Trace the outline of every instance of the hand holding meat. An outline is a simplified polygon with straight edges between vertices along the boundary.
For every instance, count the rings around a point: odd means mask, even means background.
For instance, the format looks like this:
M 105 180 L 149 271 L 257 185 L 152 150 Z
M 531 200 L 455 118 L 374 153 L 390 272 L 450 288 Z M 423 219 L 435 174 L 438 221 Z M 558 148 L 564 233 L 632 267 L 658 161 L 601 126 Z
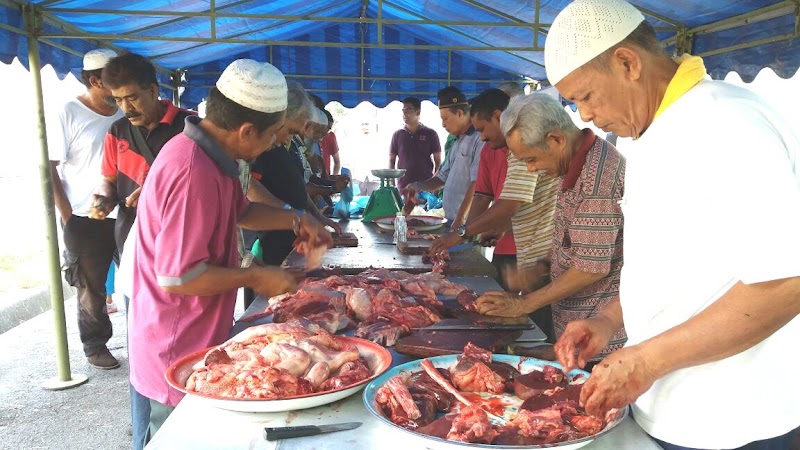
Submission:
M 489 291 L 480 296 L 476 301 L 476 306 L 479 313 L 487 315 L 506 317 L 518 317 L 530 313 L 522 297 L 518 295 L 509 293 L 504 291 Z
M 573 321 L 569 323 L 555 345 L 556 356 L 566 371 L 576 368 L 583 368 L 589 359 L 598 353 L 607 346 L 616 330 L 613 326 L 601 316 L 597 316 L 591 319 Z
M 251 266 L 250 270 L 254 271 L 254 283 L 250 287 L 257 293 L 266 297 L 271 297 L 289 292 L 294 292 L 297 288 L 295 276 L 281 269 L 274 267 L 257 267 Z
M 613 408 L 622 408 L 632 403 L 641 395 L 649 389 L 658 378 L 657 374 L 648 364 L 648 360 L 640 346 L 632 346 L 617 351 L 608 356 L 595 366 L 581 393 L 580 400 L 589 414 L 602 417 Z
M 334 230 L 333 232 L 337 235 L 342 235 L 343 231 L 340 224 L 339 223 L 332 220 L 333 219 L 326 218 L 322 223 L 324 226 L 332 228 Z
M 459 244 L 461 242 L 462 238 L 455 233 L 451 232 L 443 234 L 436 238 L 431 245 L 429 252 L 431 254 L 435 254 L 454 246 Z
M 113 200 L 105 196 L 94 194 L 93 193 L 91 206 L 89 212 L 89 218 L 97 220 L 104 220 L 113 210 L 116 204 Z

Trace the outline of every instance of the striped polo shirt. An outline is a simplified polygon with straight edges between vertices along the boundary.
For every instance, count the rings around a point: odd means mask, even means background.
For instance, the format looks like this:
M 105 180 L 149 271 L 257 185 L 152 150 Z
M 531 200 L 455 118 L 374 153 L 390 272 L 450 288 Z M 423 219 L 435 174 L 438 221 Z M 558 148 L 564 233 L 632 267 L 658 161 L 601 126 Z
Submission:
M 525 164 L 516 158 L 509 151 L 507 174 L 503 189 L 499 198 L 509 200 L 523 202 L 522 207 L 512 217 L 512 226 L 517 252 L 517 265 L 520 269 L 534 266 L 538 259 L 549 255 L 552 246 L 553 220 L 560 180 L 556 178 L 529 172 Z

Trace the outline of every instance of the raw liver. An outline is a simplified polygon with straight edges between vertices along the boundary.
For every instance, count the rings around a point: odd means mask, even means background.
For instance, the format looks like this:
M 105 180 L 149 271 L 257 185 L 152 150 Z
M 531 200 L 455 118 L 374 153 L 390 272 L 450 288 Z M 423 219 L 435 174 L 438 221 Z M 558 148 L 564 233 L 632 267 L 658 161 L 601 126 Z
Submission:
M 465 345 L 470 342 L 482 348 L 495 352 L 500 352 L 521 335 L 521 331 L 483 331 L 467 330 L 445 331 L 419 331 L 399 339 L 393 348 L 399 353 L 421 358 L 462 353 Z

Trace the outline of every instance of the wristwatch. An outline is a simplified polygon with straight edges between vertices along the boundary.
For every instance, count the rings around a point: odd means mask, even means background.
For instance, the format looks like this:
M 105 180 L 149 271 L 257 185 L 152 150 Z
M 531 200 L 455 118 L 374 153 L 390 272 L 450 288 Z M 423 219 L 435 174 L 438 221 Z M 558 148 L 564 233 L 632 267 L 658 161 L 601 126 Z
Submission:
M 462 238 L 467 238 L 467 231 L 466 226 L 467 225 L 463 224 L 459 226 L 456 231 L 458 236 Z

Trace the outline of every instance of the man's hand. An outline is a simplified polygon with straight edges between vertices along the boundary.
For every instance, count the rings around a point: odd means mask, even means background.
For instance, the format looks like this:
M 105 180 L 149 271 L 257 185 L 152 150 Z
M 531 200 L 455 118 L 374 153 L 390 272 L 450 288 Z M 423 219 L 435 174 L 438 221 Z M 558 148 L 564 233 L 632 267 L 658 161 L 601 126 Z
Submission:
M 594 367 L 592 373 L 581 390 L 580 402 L 589 414 L 599 417 L 604 417 L 605 413 L 612 408 L 622 408 L 633 402 L 651 387 L 658 377 L 648 366 L 648 358 L 639 345 L 621 349 L 609 355 Z
M 138 200 L 140 196 L 142 189 L 141 185 L 129 195 L 125 200 L 125 206 L 131 208 L 136 208 L 138 205 Z
M 293 292 L 297 289 L 296 278 L 292 274 L 273 266 L 262 267 L 260 266 L 251 266 L 250 270 L 256 271 L 255 280 L 251 288 L 258 294 L 268 298 L 288 292 Z
M 479 297 L 476 301 L 477 310 L 481 314 L 504 317 L 519 317 L 531 313 L 524 300 L 521 296 L 503 291 L 488 291 Z
M 92 194 L 92 203 L 89 212 L 89 217 L 96 220 L 104 220 L 113 210 L 116 205 L 112 199 L 98 194 Z
M 577 367 L 583 369 L 589 359 L 606 347 L 617 328 L 602 316 L 602 314 L 590 319 L 572 321 L 567 326 L 564 332 L 555 344 L 556 355 L 560 364 L 564 367 L 564 371 L 567 372 Z
M 405 189 L 406 189 L 406 198 L 415 199 L 417 198 L 417 195 L 419 191 L 419 184 L 418 182 L 414 182 L 409 184 L 408 184 Z
M 349 182 L 346 177 L 336 177 L 338 178 L 334 179 L 334 184 L 333 189 L 335 193 L 340 193 L 345 189 L 346 189 L 349 183 Z
M 430 247 L 428 253 L 432 255 L 448 249 L 462 242 L 462 238 L 455 233 L 449 232 L 441 235 L 434 240 Z
M 333 229 L 335 234 L 338 235 L 342 235 L 343 231 L 340 224 L 337 222 L 329 218 L 325 218 L 322 222 L 322 223 L 325 227 L 329 227 Z
M 502 232 L 494 232 L 490 231 L 488 232 L 480 233 L 479 244 L 484 247 L 493 247 L 497 245 L 497 241 L 506 233 Z
M 330 233 L 322 224 L 309 214 L 303 214 L 299 220 L 299 229 L 297 234 L 297 238 L 294 245 L 297 246 L 301 243 L 306 243 L 307 248 L 312 249 L 320 247 L 331 248 L 333 244 L 332 238 Z

